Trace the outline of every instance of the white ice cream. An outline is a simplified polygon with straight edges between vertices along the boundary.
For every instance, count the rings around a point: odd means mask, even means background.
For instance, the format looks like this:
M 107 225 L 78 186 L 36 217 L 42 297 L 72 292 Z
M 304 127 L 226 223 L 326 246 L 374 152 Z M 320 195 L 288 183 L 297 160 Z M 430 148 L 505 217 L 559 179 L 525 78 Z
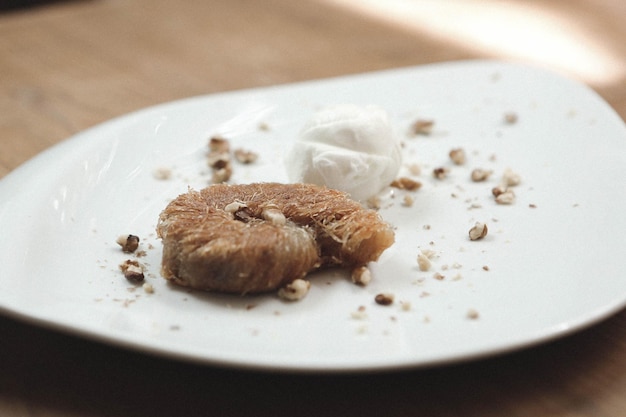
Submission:
M 311 183 L 325 186 L 349 193 L 353 199 L 363 201 L 379 192 L 396 178 L 401 164 L 400 144 L 395 137 L 386 112 L 382 109 L 373 106 L 361 107 L 354 105 L 343 105 L 327 108 L 317 113 L 305 124 L 298 139 L 286 158 L 287 173 L 291 182 Z

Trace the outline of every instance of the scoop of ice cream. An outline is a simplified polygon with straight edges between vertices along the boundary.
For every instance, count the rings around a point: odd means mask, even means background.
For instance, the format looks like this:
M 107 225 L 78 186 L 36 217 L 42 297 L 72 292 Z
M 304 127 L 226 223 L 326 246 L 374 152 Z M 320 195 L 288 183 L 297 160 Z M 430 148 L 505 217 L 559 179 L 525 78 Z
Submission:
M 323 185 L 349 193 L 353 199 L 364 200 L 376 194 L 393 181 L 397 175 L 401 164 L 400 144 L 395 138 L 387 114 L 383 109 L 372 106 L 341 105 L 324 109 L 315 114 L 304 126 L 298 139 L 286 158 L 287 173 L 290 181 Z

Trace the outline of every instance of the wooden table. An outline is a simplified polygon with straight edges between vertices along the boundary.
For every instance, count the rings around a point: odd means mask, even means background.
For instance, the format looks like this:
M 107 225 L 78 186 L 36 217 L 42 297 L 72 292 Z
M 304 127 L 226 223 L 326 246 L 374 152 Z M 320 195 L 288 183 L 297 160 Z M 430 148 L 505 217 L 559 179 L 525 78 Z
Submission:
M 588 82 L 626 119 L 626 3 L 621 0 L 466 1 L 432 2 L 384 1 L 387 11 L 374 4 L 354 8 L 355 0 L 268 0 L 190 0 L 182 2 L 163 0 L 75 0 L 0 13 L 0 177 L 34 155 L 77 132 L 111 118 L 147 106 L 189 96 L 433 62 L 472 58 L 503 58 L 536 63 Z M 148 356 L 40 328 L 0 315 L 0 415 L 4 417 L 83 416 L 307 415 L 532 416 L 626 416 L 626 312 L 620 313 L 593 328 L 542 346 L 481 361 L 438 368 L 367 375 L 281 375 L 213 368 Z M 410 11 L 399 12 L 402 3 L 413 5 Z

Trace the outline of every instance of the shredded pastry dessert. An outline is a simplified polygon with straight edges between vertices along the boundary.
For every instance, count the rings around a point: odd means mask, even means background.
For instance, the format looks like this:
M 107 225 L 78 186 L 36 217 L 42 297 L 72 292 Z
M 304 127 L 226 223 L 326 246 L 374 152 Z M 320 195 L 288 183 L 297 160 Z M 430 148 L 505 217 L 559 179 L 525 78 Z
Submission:
M 375 212 L 350 199 L 346 193 L 321 186 L 308 184 L 255 183 L 237 185 L 215 184 L 199 191 L 192 190 L 177 197 L 161 212 L 156 230 L 163 243 L 162 275 L 173 283 L 198 289 L 241 294 L 265 292 L 282 288 L 320 267 L 335 266 L 358 268 L 376 260 L 394 241 L 394 230 Z

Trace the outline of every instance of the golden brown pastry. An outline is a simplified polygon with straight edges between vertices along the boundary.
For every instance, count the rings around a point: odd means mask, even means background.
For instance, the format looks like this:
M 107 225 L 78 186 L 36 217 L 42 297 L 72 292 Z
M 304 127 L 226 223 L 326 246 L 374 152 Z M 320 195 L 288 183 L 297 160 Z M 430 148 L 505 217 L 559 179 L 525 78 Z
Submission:
M 378 259 L 382 252 L 394 242 L 393 230 L 375 211 L 366 209 L 342 192 L 315 185 L 301 184 L 258 183 L 241 185 L 216 184 L 199 191 L 190 191 L 179 196 L 168 205 L 160 215 L 156 230 L 163 243 L 162 275 L 173 283 L 205 290 L 245 294 L 274 290 L 304 276 L 311 271 L 324 266 L 361 266 Z

